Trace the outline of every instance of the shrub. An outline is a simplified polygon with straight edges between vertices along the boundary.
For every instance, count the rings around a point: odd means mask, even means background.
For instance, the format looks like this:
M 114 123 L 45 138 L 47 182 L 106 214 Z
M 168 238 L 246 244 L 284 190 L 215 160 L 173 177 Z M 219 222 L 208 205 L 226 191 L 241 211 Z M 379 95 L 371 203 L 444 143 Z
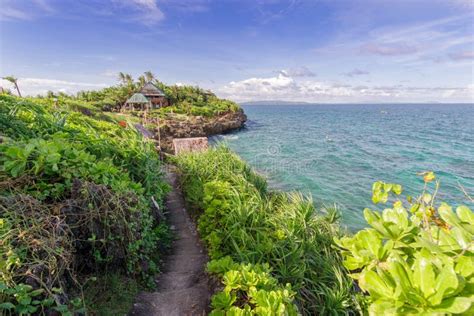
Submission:
M 426 188 L 416 200 L 408 196 L 406 206 L 400 200 L 396 200 L 391 208 L 387 208 L 381 213 L 365 209 L 364 214 L 366 221 L 371 227 L 360 231 L 352 237 L 336 239 L 337 244 L 343 249 L 344 263 L 347 269 L 354 271 L 351 276 L 356 280 L 363 291 L 369 295 L 369 315 L 389 314 L 394 315 L 419 314 L 472 314 L 474 297 L 474 247 L 473 243 L 474 231 L 474 214 L 467 206 L 458 206 L 455 214 L 451 207 L 443 202 L 436 208 L 434 199 L 440 183 L 436 183 L 435 193 L 430 195 Z M 403 188 L 399 185 L 380 182 L 376 182 L 373 187 L 373 203 L 387 203 L 390 194 L 400 195 Z M 423 174 L 426 184 L 435 179 L 434 174 L 430 172 Z
M 297 315 L 297 309 L 293 302 L 294 293 L 288 283 L 285 287 L 279 286 L 277 280 L 271 276 L 269 265 L 236 264 L 229 256 L 218 260 L 214 260 L 208 263 L 208 271 L 213 274 L 221 278 L 224 286 L 222 290 L 213 296 L 211 306 L 213 308 L 212 315 Z

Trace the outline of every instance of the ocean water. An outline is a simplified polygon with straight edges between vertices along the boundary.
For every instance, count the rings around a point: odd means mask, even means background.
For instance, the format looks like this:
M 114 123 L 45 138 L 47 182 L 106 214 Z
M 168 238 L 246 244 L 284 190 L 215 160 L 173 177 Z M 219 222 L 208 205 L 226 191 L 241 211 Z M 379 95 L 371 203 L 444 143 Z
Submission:
M 446 201 L 455 205 L 464 204 L 473 207 L 459 187 L 461 185 L 474 197 L 474 105 L 448 104 L 395 104 L 373 105 L 354 104 L 348 105 L 306 105 L 263 105 L 243 106 L 249 121 L 241 131 L 217 137 L 217 141 L 223 141 L 260 172 L 266 175 L 272 188 L 289 191 L 296 190 L 312 195 L 316 205 L 337 203 L 342 214 L 342 222 L 352 231 L 366 226 L 362 213 L 364 208 L 380 209 L 384 206 L 374 206 L 371 201 L 371 185 L 378 180 L 401 184 L 406 194 L 417 196 L 423 188 L 423 180 L 417 173 L 433 169 L 441 183 L 437 201 Z

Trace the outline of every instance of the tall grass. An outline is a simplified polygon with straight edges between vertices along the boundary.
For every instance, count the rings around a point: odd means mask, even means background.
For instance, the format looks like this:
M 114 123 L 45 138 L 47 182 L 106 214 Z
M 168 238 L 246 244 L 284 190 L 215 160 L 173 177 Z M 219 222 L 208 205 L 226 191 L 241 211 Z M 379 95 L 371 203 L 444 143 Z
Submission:
M 175 161 L 181 172 L 181 178 L 186 198 L 193 206 L 201 210 L 198 220 L 198 226 L 201 236 L 206 242 L 212 259 L 218 259 L 224 256 L 231 256 L 235 261 L 256 264 L 269 263 L 274 275 L 281 284 L 290 283 L 297 293 L 296 300 L 300 312 L 304 314 L 347 314 L 357 310 L 351 281 L 342 265 L 340 253 L 333 247 L 333 237 L 340 235 L 337 218 L 333 213 L 327 214 L 316 210 L 311 199 L 298 193 L 273 192 L 268 190 L 265 179 L 254 172 L 247 164 L 225 147 L 219 147 L 202 153 L 191 153 L 178 156 Z

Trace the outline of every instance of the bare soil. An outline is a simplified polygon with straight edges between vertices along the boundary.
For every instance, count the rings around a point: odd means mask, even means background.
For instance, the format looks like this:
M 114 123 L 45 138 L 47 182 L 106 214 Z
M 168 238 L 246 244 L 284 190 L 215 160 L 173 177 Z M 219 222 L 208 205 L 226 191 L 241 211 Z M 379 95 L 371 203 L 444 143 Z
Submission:
M 195 225 L 186 210 L 183 196 L 176 173 L 168 169 L 166 176 L 173 190 L 167 195 L 166 204 L 169 223 L 175 234 L 171 252 L 165 259 L 163 271 L 157 280 L 158 285 L 155 292 L 142 292 L 136 297 L 135 302 L 129 314 L 142 316 L 157 315 L 171 316 L 178 315 L 207 315 L 211 293 L 208 284 L 208 277 L 205 271 L 205 266 L 208 260 L 208 256 L 198 236 Z

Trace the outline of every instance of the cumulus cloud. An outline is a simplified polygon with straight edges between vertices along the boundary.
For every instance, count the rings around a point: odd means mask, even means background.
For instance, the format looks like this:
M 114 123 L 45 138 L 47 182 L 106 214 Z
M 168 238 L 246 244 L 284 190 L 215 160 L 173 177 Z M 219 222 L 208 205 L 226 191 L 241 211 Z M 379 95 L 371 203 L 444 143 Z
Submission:
M 218 95 L 240 102 L 266 100 L 298 101 L 317 102 L 424 102 L 432 100 L 442 100 L 448 102 L 455 102 L 474 101 L 474 90 L 472 86 L 462 87 L 421 87 L 398 85 L 375 86 L 359 85 L 355 86 L 346 84 L 332 84 L 327 82 L 312 80 L 297 80 L 279 73 L 277 77 L 259 78 L 255 77 L 239 81 L 233 81 L 217 90 Z
M 351 77 L 357 76 L 370 74 L 369 73 L 369 72 L 365 70 L 361 70 L 361 69 L 356 68 L 351 71 L 343 74 L 346 76 Z
M 281 70 L 277 73 L 284 75 L 282 76 L 291 77 L 314 77 L 317 75 L 316 74 L 306 67 L 304 66 L 300 67 Z
M 47 91 L 60 92 L 71 94 L 75 93 L 82 90 L 95 90 L 103 88 L 107 86 L 106 84 L 100 84 L 77 82 L 50 79 L 38 78 L 18 78 L 18 84 L 20 89 L 24 95 L 36 95 L 40 94 L 43 95 L 47 93 Z M 0 80 L 0 86 L 14 91 L 13 85 L 9 82 L 5 80 Z
M 279 76 L 266 78 L 252 78 L 240 81 L 233 81 L 223 87 L 218 91 L 220 95 L 239 101 L 266 100 L 304 101 L 322 98 L 330 98 L 333 96 L 348 96 L 352 93 L 350 89 L 343 87 L 333 87 L 324 83 L 316 81 L 309 81 L 297 82 L 294 78 L 281 74 L 277 75 Z

